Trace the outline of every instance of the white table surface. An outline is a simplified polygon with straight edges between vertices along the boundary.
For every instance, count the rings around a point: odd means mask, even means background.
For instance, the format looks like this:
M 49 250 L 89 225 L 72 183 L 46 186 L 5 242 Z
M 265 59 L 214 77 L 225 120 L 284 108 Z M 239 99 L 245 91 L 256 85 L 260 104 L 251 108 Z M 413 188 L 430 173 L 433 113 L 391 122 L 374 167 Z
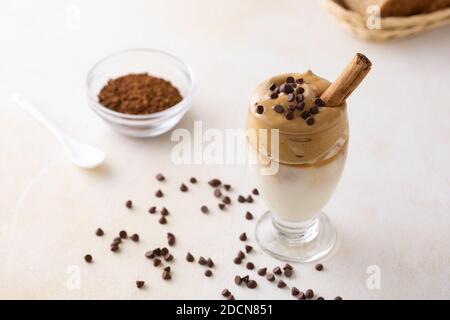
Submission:
M 200 203 L 216 206 L 206 181 L 212 177 L 223 178 L 235 187 L 235 195 L 249 192 L 253 184 L 245 178 L 246 167 L 237 165 L 202 165 L 176 166 L 170 162 L 170 133 L 151 140 L 133 140 L 115 134 L 87 108 L 84 85 L 87 70 L 95 61 L 113 51 L 134 47 L 154 47 L 172 52 L 191 64 L 197 76 L 197 89 L 192 108 L 177 127 L 192 129 L 194 120 L 202 120 L 205 128 L 238 128 L 244 126 L 245 112 L 250 92 L 261 80 L 278 73 L 311 69 L 319 75 L 334 79 L 356 51 L 366 53 L 374 63 L 373 71 L 361 87 L 349 100 L 351 143 L 346 169 L 336 192 L 325 209 L 338 229 L 339 244 L 334 254 L 324 261 L 325 270 L 320 274 L 310 265 L 297 265 L 295 277 L 288 282 L 302 289 L 311 287 L 326 298 L 342 295 L 346 299 L 450 298 L 450 172 L 448 164 L 450 157 L 450 59 L 449 29 L 441 29 L 400 42 L 377 44 L 362 42 L 348 35 L 312 0 L 272 1 L 204 0 L 136 1 L 4 1 L 0 5 L 0 84 L 1 88 L 0 145 L 0 270 L 0 298 L 71 298 L 216 299 L 225 286 L 239 299 L 290 299 L 290 294 L 261 279 L 256 291 L 238 287 L 232 282 L 235 273 L 257 275 L 231 263 L 232 258 L 242 245 L 236 237 L 246 230 L 253 245 L 253 223 L 242 218 L 247 208 L 234 204 L 226 214 L 216 210 L 206 218 L 197 211 Z M 68 164 L 60 147 L 42 127 L 7 101 L 11 91 L 20 92 L 38 102 L 42 110 L 72 135 L 104 149 L 108 156 L 106 166 L 94 172 L 82 172 Z M 179 242 L 175 248 L 174 279 L 167 283 L 142 255 L 147 249 L 162 245 L 167 231 L 177 233 Z M 127 244 L 120 254 L 114 255 L 108 251 L 110 238 L 122 228 L 139 232 L 143 240 L 138 244 Z M 217 263 L 214 278 L 206 279 L 200 266 L 188 264 L 183 258 L 187 250 L 213 258 Z M 161 226 L 145 212 L 150 204 L 165 205 L 172 213 L 169 225 Z M 167 176 L 167 197 L 158 200 L 152 195 L 158 184 L 153 177 L 159 171 Z M 257 250 L 250 258 L 256 265 L 273 267 L 280 263 Z M 71 265 L 80 267 L 80 289 L 70 290 L 67 284 Z M 382 288 L 374 289 L 367 285 L 369 266 L 379 268 Z M 201 181 L 186 194 L 180 194 L 176 187 L 193 175 Z M 258 216 L 266 209 L 260 198 L 248 208 Z M 148 282 L 148 289 L 140 291 L 133 284 L 139 277 Z M 122 205 L 129 197 L 135 201 L 136 207 L 131 214 Z M 87 251 L 94 255 L 95 263 L 87 266 L 82 258 Z M 99 225 L 107 232 L 100 240 L 93 233 Z M 17 222 L 12 232 L 13 217 Z

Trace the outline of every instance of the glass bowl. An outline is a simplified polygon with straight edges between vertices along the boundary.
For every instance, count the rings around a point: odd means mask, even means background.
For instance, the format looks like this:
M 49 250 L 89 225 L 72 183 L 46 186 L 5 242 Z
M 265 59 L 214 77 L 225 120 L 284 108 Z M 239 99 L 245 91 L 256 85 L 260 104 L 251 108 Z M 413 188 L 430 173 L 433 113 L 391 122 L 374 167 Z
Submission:
M 116 131 L 122 134 L 133 137 L 144 138 L 158 136 L 172 129 L 181 119 L 191 105 L 194 88 L 194 77 L 191 68 L 181 60 L 173 55 L 163 51 L 155 49 L 131 49 L 112 54 L 97 62 L 88 73 L 86 85 L 88 102 L 93 111 Z M 135 115 L 122 113 L 111 110 L 100 104 L 97 96 L 101 89 L 110 79 L 132 73 L 145 73 L 162 78 L 171 82 L 180 92 L 183 98 L 179 103 L 165 110 L 154 113 L 142 115 Z

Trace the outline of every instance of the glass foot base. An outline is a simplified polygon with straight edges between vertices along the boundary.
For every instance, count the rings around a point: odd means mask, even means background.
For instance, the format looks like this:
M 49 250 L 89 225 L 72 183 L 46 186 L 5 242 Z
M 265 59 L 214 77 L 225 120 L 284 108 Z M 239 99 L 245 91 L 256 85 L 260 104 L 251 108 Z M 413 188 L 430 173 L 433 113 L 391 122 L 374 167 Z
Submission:
M 275 226 L 269 210 L 260 219 L 256 227 L 256 241 L 263 251 L 276 258 L 285 261 L 306 263 L 318 260 L 322 258 L 331 252 L 335 246 L 337 237 L 336 232 L 328 217 L 323 213 L 320 214 L 309 230 L 301 229 L 297 235 L 293 234 L 291 229 L 289 234 L 284 233 Z M 306 237 L 302 240 L 302 232 L 308 233 L 314 228 L 313 237 Z M 291 239 L 294 241 L 289 241 Z

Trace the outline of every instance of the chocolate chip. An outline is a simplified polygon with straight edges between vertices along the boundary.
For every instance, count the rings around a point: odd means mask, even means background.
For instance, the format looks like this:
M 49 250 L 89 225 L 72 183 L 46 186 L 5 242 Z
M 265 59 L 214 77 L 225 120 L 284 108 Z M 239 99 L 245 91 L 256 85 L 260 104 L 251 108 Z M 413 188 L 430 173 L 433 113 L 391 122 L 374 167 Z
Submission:
M 132 241 L 137 242 L 139 241 L 139 235 L 135 233 L 136 234 L 133 234 L 130 238 Z
M 188 252 L 186 256 L 186 260 L 189 262 L 194 262 L 195 260 L 194 256 L 189 252 Z
M 155 256 L 154 252 L 152 251 L 154 250 L 150 250 L 145 253 L 145 257 L 149 259 L 153 259 Z
M 289 105 L 287 109 L 287 113 L 293 113 L 295 111 L 296 107 L 295 105 Z
M 163 193 L 160 189 L 156 191 L 155 196 L 159 198 L 163 197 Z
M 165 254 L 167 255 L 164 255 L 164 260 L 168 262 L 172 261 L 173 259 L 173 255 L 169 253 Z
M 242 241 L 246 241 L 247 240 L 247 236 L 245 232 L 243 233 L 239 236 L 240 241 L 241 240 Z
M 158 258 L 154 258 L 153 263 L 154 266 L 156 267 L 160 265 L 161 264 L 161 260 Z
M 318 98 L 316 99 L 315 100 L 315 105 L 321 107 L 325 106 L 325 103 L 322 99 Z
M 214 267 L 214 263 L 212 259 L 210 258 L 207 259 L 207 264 L 209 268 L 213 268 Z
M 88 254 L 84 256 L 84 260 L 88 263 L 91 263 L 93 259 L 91 255 L 89 254 Z
M 339 296 L 337 296 L 333 299 L 336 300 L 343 300 L 343 298 Z
M 286 266 L 283 267 L 284 270 L 288 269 L 293 270 L 293 267 L 289 264 L 288 263 L 284 265 Z
M 319 110 L 317 106 L 315 106 L 309 109 L 310 113 L 314 115 L 319 113 Z
M 273 273 L 269 273 L 266 275 L 266 279 L 271 282 L 275 281 L 275 275 Z
M 250 253 L 253 249 L 253 247 L 249 245 L 246 245 L 245 247 L 246 253 Z
M 171 272 L 171 268 L 172 267 L 168 266 L 164 268 L 163 271 Z
M 303 102 L 304 101 L 304 97 L 303 94 L 299 94 L 296 96 L 297 102 Z
M 250 289 L 255 289 L 257 286 L 257 282 L 255 280 L 251 280 L 247 282 L 247 287 Z
M 231 204 L 231 200 L 229 196 L 225 196 L 222 200 L 223 203 L 227 204 Z
M 296 296 L 298 300 L 306 300 L 306 297 L 304 293 L 300 291 L 298 295 Z
M 270 91 L 274 91 L 277 87 L 275 83 L 272 83 L 270 87 L 269 88 Z
M 231 292 L 227 289 L 223 289 L 221 293 L 223 297 L 229 297 L 231 294 Z
M 308 289 L 307 291 L 306 289 L 305 296 L 307 299 L 310 299 L 314 297 L 314 291 L 312 289 Z
M 301 84 L 305 83 L 304 82 L 304 79 L 302 78 L 300 78 L 296 80 L 296 83 Z
M 98 228 L 95 233 L 96 235 L 100 237 L 104 235 L 104 231 L 100 228 Z
M 226 206 L 224 203 L 219 203 L 218 206 L 220 210 L 225 210 Z
M 287 112 L 285 116 L 286 119 L 289 120 L 293 120 L 294 117 L 293 112 Z
M 160 173 L 156 175 L 156 179 L 159 181 L 164 181 L 165 179 L 165 177 L 161 174 Z
M 277 99 L 279 96 L 280 95 L 276 92 L 272 92 L 270 96 L 271 99 Z
M 190 180 L 190 181 L 192 184 L 196 184 L 197 183 L 197 179 L 195 177 L 191 177 Z
M 285 269 L 284 272 L 285 277 L 290 278 L 292 276 L 293 272 L 291 269 Z
M 126 205 L 127 208 L 130 209 L 132 208 L 133 204 L 131 200 L 127 200 L 125 205 Z
M 222 195 L 221 190 L 217 188 L 217 189 L 214 190 L 214 195 L 215 197 L 220 198 Z
M 231 295 L 226 299 L 231 300 L 235 300 L 235 297 L 232 295 Z
M 213 273 L 211 270 L 207 269 L 204 273 L 206 277 L 210 277 L 214 274 Z
M 257 272 L 258 275 L 262 276 L 266 275 L 267 269 L 265 266 L 264 268 L 260 268 Z
M 272 109 L 277 113 L 283 113 L 285 111 L 283 106 L 278 104 L 272 107 Z
M 207 260 L 202 256 L 200 256 L 198 263 L 203 266 L 206 265 L 207 265 Z
M 148 211 L 150 214 L 154 214 L 156 212 L 156 208 L 157 207 L 154 206 L 150 207 Z
M 262 114 L 264 111 L 264 107 L 262 105 L 258 105 L 256 108 L 256 112 L 259 114 Z
M 238 275 L 236 275 L 234 279 L 235 284 L 240 285 L 242 282 L 242 278 Z
M 119 249 L 119 248 L 118 244 L 111 244 L 110 250 L 113 252 L 117 252 Z
M 301 117 L 305 120 L 312 115 L 311 114 L 309 111 L 304 111 L 301 113 Z
M 315 269 L 318 271 L 322 271 L 323 269 L 323 265 L 319 263 L 320 264 L 316 264 L 315 267 Z
M 297 288 L 296 287 L 292 287 L 291 292 L 292 296 L 297 296 L 300 292 L 301 291 Z
M 175 245 L 176 241 L 176 239 L 175 235 L 171 234 L 173 233 L 168 233 L 167 236 L 168 241 L 168 245 L 171 246 Z
M 252 191 L 253 195 L 259 195 L 259 193 L 258 189 L 254 188 Z
M 238 257 L 235 257 L 233 261 L 234 263 L 238 265 L 241 264 L 242 261 L 243 260 Z
M 239 195 L 238 198 L 238 202 L 243 203 L 247 200 L 244 199 L 246 198 L 241 195 Z
M 239 251 L 237 257 L 240 259 L 244 259 L 245 257 L 245 253 L 241 251 Z
M 280 288 L 284 288 L 286 287 L 286 283 L 282 280 L 280 279 L 277 284 L 277 287 Z
M 253 202 L 253 197 L 250 195 L 248 195 L 246 199 L 246 202 L 251 203 Z
M 165 224 L 167 223 L 167 220 L 165 216 L 161 216 L 160 220 L 159 218 L 159 223 L 164 225 Z
M 160 255 L 163 256 L 167 255 L 169 252 L 169 250 L 165 247 L 163 247 L 160 251 Z
M 185 192 L 189 191 L 188 190 L 188 188 L 183 182 L 180 187 L 180 191 Z
M 247 262 L 246 267 L 248 270 L 253 270 L 255 267 L 255 265 L 251 262 Z
M 157 248 L 153 250 L 153 253 L 157 256 L 161 256 L 161 249 L 159 248 Z
M 315 123 L 315 119 L 312 117 L 308 118 L 306 121 L 307 125 L 311 126 Z
M 137 288 L 141 289 L 142 288 L 144 287 L 145 283 L 144 281 L 136 281 L 136 284 Z
M 298 110 L 303 111 L 305 107 L 305 102 L 303 101 L 301 102 L 299 102 L 296 107 Z
M 294 101 L 295 99 L 295 95 L 292 93 L 291 93 L 287 95 L 287 101 L 290 102 Z
M 284 92 L 286 94 L 292 93 L 294 90 L 292 86 L 292 85 L 285 83 L 280 86 L 280 92 Z
M 286 83 L 294 83 L 295 81 L 295 80 L 292 76 L 288 76 L 286 80 Z
M 253 216 L 248 210 L 245 215 L 245 218 L 248 220 L 252 220 L 253 218 Z
M 119 237 L 122 239 L 126 239 L 127 237 L 127 232 L 124 230 L 123 230 L 119 232 Z
M 217 187 L 221 185 L 222 184 L 220 180 L 218 179 L 213 179 L 209 181 L 208 184 L 213 187 Z
M 250 279 L 249 275 L 245 275 L 247 276 L 242 277 L 242 282 L 247 283 Z
M 207 206 L 203 205 L 202 207 L 201 205 L 201 209 L 202 213 L 206 213 L 205 214 L 209 212 L 209 210 Z
M 170 272 L 166 271 L 165 270 L 162 274 L 162 278 L 165 280 L 169 280 L 171 279 L 171 275 Z
M 122 241 L 123 240 L 119 237 L 115 237 L 113 240 L 112 244 L 116 244 L 117 245 L 121 243 Z
M 324 297 L 319 296 L 319 298 L 318 296 L 316 300 L 325 300 Z
M 161 210 L 161 215 L 164 216 L 168 216 L 169 214 L 168 208 L 167 210 L 164 206 Z
M 303 94 L 305 91 L 306 90 L 302 87 L 298 87 L 296 90 L 296 94 Z
M 223 185 L 225 190 L 228 191 L 231 189 L 231 185 L 227 184 L 225 184 Z
M 282 273 L 282 271 L 280 267 L 276 267 L 273 269 L 273 273 L 277 275 L 281 275 Z

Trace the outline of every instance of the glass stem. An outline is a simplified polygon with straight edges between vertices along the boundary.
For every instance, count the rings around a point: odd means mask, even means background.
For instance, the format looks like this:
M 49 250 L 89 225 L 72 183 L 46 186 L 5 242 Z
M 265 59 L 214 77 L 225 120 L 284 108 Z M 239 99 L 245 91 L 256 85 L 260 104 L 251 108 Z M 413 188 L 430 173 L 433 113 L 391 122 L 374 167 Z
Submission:
M 296 245 L 309 242 L 315 239 L 319 232 L 319 219 L 315 218 L 304 222 L 298 223 L 286 222 L 277 220 L 273 218 L 272 220 L 273 228 L 273 232 L 275 232 L 276 237 L 288 245 Z

